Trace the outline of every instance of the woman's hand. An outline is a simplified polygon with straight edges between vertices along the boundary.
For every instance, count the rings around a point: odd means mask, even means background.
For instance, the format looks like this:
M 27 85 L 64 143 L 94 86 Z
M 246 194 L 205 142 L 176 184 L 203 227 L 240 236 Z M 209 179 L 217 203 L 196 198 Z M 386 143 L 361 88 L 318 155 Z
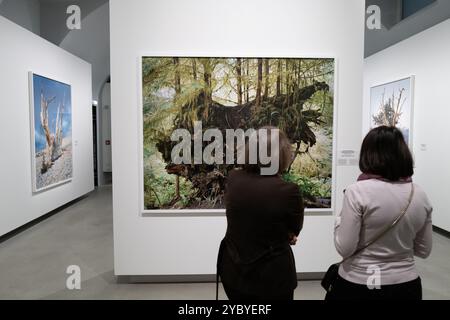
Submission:
M 295 246 L 298 240 L 298 238 L 295 234 L 291 233 L 289 235 L 289 241 L 290 245 L 294 246 L 294 244 Z

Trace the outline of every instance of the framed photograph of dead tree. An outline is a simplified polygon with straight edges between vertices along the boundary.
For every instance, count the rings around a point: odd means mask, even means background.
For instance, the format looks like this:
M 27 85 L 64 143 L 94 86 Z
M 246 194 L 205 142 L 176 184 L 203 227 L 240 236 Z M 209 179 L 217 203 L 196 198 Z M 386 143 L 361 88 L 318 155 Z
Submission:
M 412 150 L 413 144 L 413 111 L 414 103 L 413 99 L 414 85 L 414 76 L 410 76 L 402 79 L 371 87 L 370 92 L 370 129 L 380 126 L 393 126 L 399 128 L 402 132 L 407 143 Z
M 141 206 L 143 214 L 151 216 L 214 214 L 225 213 L 224 195 L 227 173 L 239 165 L 225 161 L 227 148 L 231 145 L 227 139 L 217 162 L 198 163 L 193 157 L 191 163 L 175 163 L 172 153 L 180 143 L 174 139 L 174 132 L 180 129 L 192 134 L 193 150 L 198 147 L 206 152 L 213 140 L 217 142 L 217 136 L 205 138 L 210 130 L 214 130 L 225 139 L 229 130 L 252 130 L 267 126 L 276 127 L 285 132 L 292 144 L 293 162 L 282 178 L 298 185 L 303 194 L 307 211 L 332 213 L 334 200 L 334 163 L 335 137 L 334 133 L 335 113 L 334 100 L 336 63 L 334 58 L 313 57 L 297 58 L 257 58 L 161 57 L 143 56 L 140 61 L 142 87 L 140 92 L 142 117 L 139 122 L 141 152 Z M 198 136 L 202 136 L 200 146 L 194 146 Z
M 72 180 L 73 175 L 72 148 L 72 118 L 71 85 L 60 82 L 31 72 L 29 73 L 30 95 L 30 107 L 32 166 L 32 185 L 33 192 L 40 192 Z

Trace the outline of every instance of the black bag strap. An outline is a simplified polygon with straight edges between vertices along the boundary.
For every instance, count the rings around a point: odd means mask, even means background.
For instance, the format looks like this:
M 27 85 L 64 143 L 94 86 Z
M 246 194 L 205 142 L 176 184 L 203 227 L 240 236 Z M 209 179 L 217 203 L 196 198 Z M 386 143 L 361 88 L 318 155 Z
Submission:
M 392 229 L 396 226 L 406 213 L 408 210 L 412 202 L 415 190 L 414 184 L 412 182 L 411 185 L 411 190 L 407 205 L 406 206 L 401 212 L 399 216 L 387 227 L 379 233 L 370 241 L 364 245 L 360 248 L 357 249 L 352 255 L 348 257 L 343 259 L 341 262 L 342 263 L 353 257 L 357 255 L 377 241 L 390 231 Z

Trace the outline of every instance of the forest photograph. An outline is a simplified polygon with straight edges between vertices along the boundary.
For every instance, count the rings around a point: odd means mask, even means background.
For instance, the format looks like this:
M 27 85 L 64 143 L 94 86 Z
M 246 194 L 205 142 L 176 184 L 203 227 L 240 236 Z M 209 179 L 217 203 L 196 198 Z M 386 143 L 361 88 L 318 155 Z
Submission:
M 294 159 L 289 168 L 282 175 L 283 180 L 297 184 L 302 192 L 306 209 L 331 209 L 332 200 L 334 91 L 335 61 L 329 58 L 240 58 L 142 57 L 143 187 L 143 207 L 145 211 L 160 210 L 175 211 L 179 209 L 225 209 L 224 194 L 228 171 L 240 166 L 236 164 L 215 164 L 173 163 L 171 153 L 177 142 L 171 139 L 173 131 L 184 128 L 193 134 L 195 125 L 201 120 L 203 132 L 209 129 L 218 129 L 225 134 L 226 129 L 256 129 L 266 126 L 276 127 L 285 132 L 291 143 Z

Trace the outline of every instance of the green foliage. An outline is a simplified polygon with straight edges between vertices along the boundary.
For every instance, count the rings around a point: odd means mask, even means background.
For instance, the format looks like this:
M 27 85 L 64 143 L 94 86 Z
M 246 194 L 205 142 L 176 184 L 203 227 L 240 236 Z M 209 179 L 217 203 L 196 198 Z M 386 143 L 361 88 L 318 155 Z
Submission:
M 319 180 L 319 179 L 302 176 L 298 174 L 289 172 L 284 174 L 283 178 L 285 181 L 294 183 L 298 185 L 302 193 L 305 198 L 331 198 L 331 193 L 330 182 L 332 182 L 328 179 Z
M 333 140 L 332 133 L 332 128 L 325 127 L 325 128 L 318 126 L 315 130 L 317 141 L 316 145 L 308 148 L 306 145 L 302 144 L 300 148 L 301 155 L 298 155 L 291 166 L 290 173 L 297 174 L 306 177 L 315 179 L 319 181 L 331 181 L 326 179 L 331 177 L 332 167 L 332 144 Z
M 306 110 L 319 110 L 321 113 L 321 120 L 323 123 L 323 127 L 327 127 L 332 128 L 333 126 L 334 111 L 333 104 L 333 97 L 331 93 L 323 91 L 318 91 L 320 92 L 315 93 L 307 103 L 305 103 L 304 108 Z
M 179 187 L 180 197 L 176 199 L 176 190 L 175 183 L 176 177 L 167 173 L 164 169 L 163 163 L 147 148 L 144 155 L 145 160 L 144 173 L 144 205 L 146 209 L 164 208 L 173 207 L 183 208 L 189 205 L 189 201 L 194 192 L 191 182 L 190 182 L 183 178 L 179 178 L 180 182 Z

